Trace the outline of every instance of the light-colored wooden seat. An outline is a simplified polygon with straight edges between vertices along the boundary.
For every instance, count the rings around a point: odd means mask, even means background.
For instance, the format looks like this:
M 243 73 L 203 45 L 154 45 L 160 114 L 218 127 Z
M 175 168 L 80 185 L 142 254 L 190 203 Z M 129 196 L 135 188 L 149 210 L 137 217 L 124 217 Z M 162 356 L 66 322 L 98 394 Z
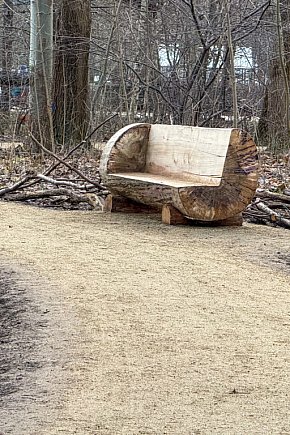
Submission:
M 130 172 L 126 173 L 109 174 L 113 177 L 129 179 L 151 183 L 163 185 L 167 185 L 171 187 L 208 186 L 216 186 L 220 184 L 222 178 L 216 178 L 196 176 L 195 179 L 193 175 L 190 180 L 182 177 L 174 176 L 153 174 L 148 172 Z
M 202 128 L 189 126 L 169 125 L 133 124 L 120 130 L 110 139 L 105 148 L 101 158 L 100 171 L 103 181 L 111 191 L 113 195 L 120 195 L 140 203 L 155 206 L 171 205 L 188 218 L 199 220 L 209 221 L 226 219 L 242 211 L 252 199 L 256 188 L 257 180 L 257 158 L 256 147 L 252 139 L 248 134 L 237 129 Z

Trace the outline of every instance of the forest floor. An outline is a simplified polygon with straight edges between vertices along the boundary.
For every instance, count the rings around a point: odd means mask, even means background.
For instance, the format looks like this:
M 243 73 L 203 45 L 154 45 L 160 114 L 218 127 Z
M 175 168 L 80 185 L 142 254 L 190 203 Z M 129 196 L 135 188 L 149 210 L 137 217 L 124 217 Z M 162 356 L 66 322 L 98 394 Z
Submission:
M 7 435 L 52 435 L 56 434 L 107 435 L 168 434 L 172 435 L 219 434 L 290 434 L 289 388 L 290 338 L 290 234 L 288 230 L 245 223 L 242 227 L 226 227 L 212 228 L 185 226 L 175 227 L 163 225 L 156 215 L 102 214 L 95 211 L 62 211 L 3 202 L 0 206 L 0 261 L 0 335 L 0 433 Z

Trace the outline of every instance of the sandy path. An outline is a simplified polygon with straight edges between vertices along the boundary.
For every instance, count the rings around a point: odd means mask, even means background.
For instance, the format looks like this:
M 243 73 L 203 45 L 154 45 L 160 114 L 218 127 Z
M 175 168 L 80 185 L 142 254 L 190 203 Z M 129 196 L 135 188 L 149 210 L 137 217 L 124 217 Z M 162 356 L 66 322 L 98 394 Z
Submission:
M 60 212 L 0 203 L 1 268 L 7 272 L 2 276 L 22 309 L 18 316 L 20 320 L 11 329 L 11 341 L 0 341 L 10 364 L 3 377 L 10 390 L 2 390 L 0 417 L 0 431 L 8 435 L 75 434 L 79 435 L 106 434 L 110 435 L 165 434 L 179 435 L 208 434 L 290 434 L 290 259 L 289 255 L 290 231 L 247 225 L 240 228 L 165 227 L 155 217 L 126 215 L 104 215 L 91 212 Z

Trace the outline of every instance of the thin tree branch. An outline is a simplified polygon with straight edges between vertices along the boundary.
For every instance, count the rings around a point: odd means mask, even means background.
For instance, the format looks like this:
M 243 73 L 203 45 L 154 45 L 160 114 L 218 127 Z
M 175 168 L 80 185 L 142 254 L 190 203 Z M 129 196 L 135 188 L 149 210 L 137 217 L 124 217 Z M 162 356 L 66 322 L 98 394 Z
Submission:
M 45 147 L 35 138 L 31 132 L 30 131 L 30 136 L 33 142 L 43 151 L 47 154 L 53 157 L 59 162 L 66 166 L 67 167 L 72 171 L 76 173 L 83 179 L 89 183 L 94 185 L 96 187 L 101 190 L 102 190 L 106 189 L 99 183 L 89 179 L 87 176 L 77 169 L 73 167 L 73 166 L 66 162 L 54 153 Z
M 26 176 L 11 186 L 6 188 L 0 189 L 0 196 L 2 196 L 12 192 L 19 189 L 19 188 L 23 186 L 29 181 L 35 178 L 36 177 L 36 173 L 33 172 L 26 175 Z
M 112 119 L 117 116 L 117 112 L 106 119 L 100 124 L 96 127 L 80 142 L 71 149 L 62 159 L 62 161 L 64 161 L 68 159 L 73 153 L 83 145 L 93 136 L 95 132 Z M 55 163 L 50 166 L 44 173 L 44 175 L 48 175 L 59 166 L 62 162 L 59 161 L 58 163 Z
M 70 182 L 72 181 L 60 180 L 56 180 L 50 177 L 48 177 L 42 174 L 37 174 L 37 177 L 38 179 L 57 186 L 66 186 L 82 190 L 87 190 L 95 187 L 95 185 L 93 184 L 86 185 L 82 186 L 76 183 Z

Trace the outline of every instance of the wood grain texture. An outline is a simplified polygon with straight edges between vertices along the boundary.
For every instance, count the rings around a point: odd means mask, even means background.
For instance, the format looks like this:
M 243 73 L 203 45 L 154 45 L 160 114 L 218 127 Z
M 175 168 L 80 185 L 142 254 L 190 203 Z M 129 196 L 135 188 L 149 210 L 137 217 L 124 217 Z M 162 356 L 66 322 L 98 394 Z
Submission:
M 188 225 L 190 221 L 189 219 L 184 216 L 181 212 L 171 205 L 169 204 L 164 204 L 162 208 L 162 221 L 164 224 L 171 225 Z
M 180 179 L 196 181 L 196 177 L 217 179 L 215 185 L 219 184 L 222 174 L 230 137 L 231 133 L 231 129 L 206 128 L 178 125 L 162 125 L 154 124 L 150 131 L 146 162 L 146 172 L 159 175 L 163 174 L 171 177 L 175 175 Z
M 221 184 L 217 187 L 192 187 L 179 189 L 179 193 L 186 215 L 194 219 L 207 221 L 216 220 L 222 220 L 236 215 L 245 209 L 245 208 L 251 201 L 255 193 L 257 185 L 258 175 L 257 171 L 258 167 L 258 162 L 256 146 L 249 134 L 234 128 L 231 133 L 227 154 L 223 171 Z
M 162 131 L 160 126 L 145 124 L 136 124 L 124 128 L 115 134 L 106 146 L 101 161 L 101 175 L 103 183 L 110 189 L 113 194 L 123 196 L 140 203 L 160 208 L 165 204 L 172 206 L 185 216 L 195 220 L 204 221 L 221 221 L 237 215 L 252 201 L 257 185 L 257 174 L 258 164 L 256 146 L 251 137 L 246 133 L 237 129 L 206 129 L 195 127 L 186 128 L 185 146 L 181 144 L 182 140 L 180 126 L 164 126 L 164 137 L 160 137 L 161 147 L 156 142 L 156 150 L 164 149 L 162 156 L 156 156 L 156 167 L 149 163 L 155 160 L 150 137 L 158 142 L 154 130 L 156 126 L 159 137 Z M 200 164 L 205 174 L 200 173 L 192 151 L 196 149 Z M 177 158 L 178 154 L 174 147 L 174 141 L 168 136 L 170 131 L 177 142 L 181 156 Z M 198 143 L 193 141 L 189 157 L 189 135 L 190 131 L 194 140 L 198 137 Z M 215 152 L 214 133 L 218 130 L 217 149 Z M 214 154 L 218 162 L 214 172 Z M 170 142 L 167 152 L 163 145 Z M 181 168 L 181 174 L 177 173 L 178 163 Z M 188 173 L 191 169 L 191 176 L 184 176 L 184 172 Z M 220 165 L 221 155 L 223 159 L 222 172 Z M 201 155 L 205 161 L 200 163 Z M 158 174 L 157 166 L 161 170 Z M 170 165 L 174 167 L 171 172 Z
M 160 175 L 144 172 L 122 172 L 115 174 L 111 174 L 111 176 L 123 178 L 151 183 L 156 184 L 164 185 L 172 187 L 183 187 L 196 186 L 200 185 L 201 186 L 218 186 L 220 183 L 220 179 L 213 179 L 209 177 L 204 177 L 198 176 L 194 177 L 191 181 L 183 179 L 185 177 L 172 176 L 168 176 L 164 174 Z
M 121 129 L 108 141 L 103 151 L 100 163 L 100 175 L 105 183 L 110 173 L 127 172 L 144 172 L 146 163 L 146 158 L 149 135 L 151 124 L 132 124 Z

